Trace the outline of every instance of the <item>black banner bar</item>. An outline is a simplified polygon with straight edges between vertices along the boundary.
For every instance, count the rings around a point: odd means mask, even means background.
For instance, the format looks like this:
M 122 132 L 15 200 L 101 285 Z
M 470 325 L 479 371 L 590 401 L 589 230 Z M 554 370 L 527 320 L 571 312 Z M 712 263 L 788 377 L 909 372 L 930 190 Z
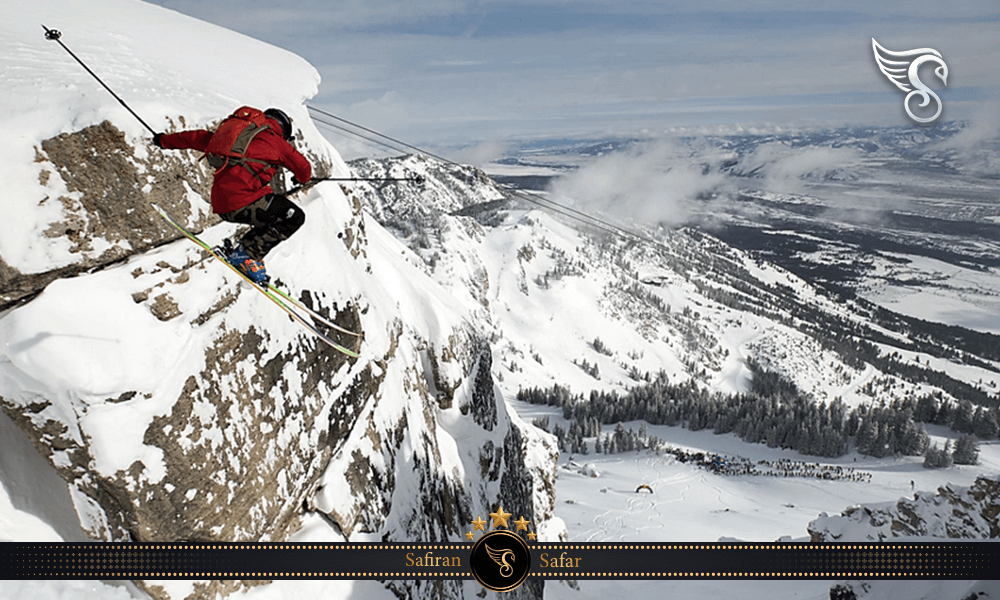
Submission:
M 610 579 L 729 578 L 740 579 L 755 578 L 778 579 L 873 578 L 967 579 L 992 578 L 1000 553 L 1000 546 L 988 543 L 892 543 L 884 544 L 690 543 L 686 544 L 537 544 L 532 547 L 533 561 L 532 576 L 557 579 Z
M 0 543 L 0 578 L 7 579 L 231 579 L 264 580 L 306 578 L 357 579 L 473 579 L 469 565 L 473 543 L 437 544 L 405 543 L 344 544 L 234 543 L 177 544 L 129 543 Z M 731 543 L 686 543 L 610 544 L 528 543 L 531 562 L 530 577 L 546 579 L 669 579 L 673 578 L 796 579 L 890 578 L 939 579 L 987 579 L 995 577 L 1000 551 L 997 543 L 880 543 L 858 544 Z

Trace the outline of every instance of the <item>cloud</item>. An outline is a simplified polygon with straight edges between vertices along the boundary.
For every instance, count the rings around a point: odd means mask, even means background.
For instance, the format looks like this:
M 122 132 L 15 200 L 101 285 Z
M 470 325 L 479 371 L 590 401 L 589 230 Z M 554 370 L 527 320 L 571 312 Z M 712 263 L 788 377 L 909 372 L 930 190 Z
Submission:
M 685 5 L 666 1 L 634 2 L 543 0 L 533 3 L 496 0 L 428 0 L 406 3 L 384 0 L 345 0 L 335 6 L 316 0 L 217 0 L 150 0 L 291 50 L 316 65 L 324 80 L 315 103 L 322 106 L 357 107 L 366 100 L 376 103 L 392 90 L 407 119 L 401 123 L 398 110 L 367 112 L 365 124 L 418 144 L 473 143 L 494 138 L 630 134 L 643 129 L 661 131 L 670 126 L 773 120 L 791 124 L 813 119 L 860 123 L 885 123 L 888 115 L 903 122 L 898 97 L 875 67 L 870 42 L 872 34 L 897 48 L 933 46 L 945 53 L 951 69 L 950 85 L 997 86 L 1000 72 L 994 68 L 1000 49 L 995 32 L 996 8 L 986 3 L 958 0 L 945 5 L 929 0 L 904 5 L 853 1 L 833 5 L 774 0 Z M 964 107 L 951 102 L 949 118 L 965 118 Z
M 862 154 L 854 148 L 814 147 L 795 147 L 783 142 L 771 142 L 760 145 L 751 153 L 741 156 L 717 146 L 704 137 L 691 136 L 690 132 L 683 138 L 662 139 L 639 144 L 629 149 L 599 157 L 575 171 L 552 182 L 549 191 L 557 201 L 568 203 L 585 212 L 598 213 L 622 225 L 632 222 L 677 226 L 693 222 L 709 223 L 715 215 L 739 213 L 746 209 L 745 203 L 736 201 L 740 189 L 752 187 L 779 193 L 802 193 L 809 182 L 851 177 L 855 168 L 863 165 Z M 731 172 L 720 167 L 735 160 Z M 827 198 L 831 202 L 841 204 L 841 199 Z
M 963 129 L 951 137 L 929 147 L 931 151 L 953 152 L 953 163 L 957 169 L 969 173 L 973 173 L 995 175 L 1000 169 L 1000 107 L 994 98 L 992 102 L 984 103 L 980 109 Z
M 510 149 L 510 144 L 497 141 L 491 141 L 480 144 L 463 148 L 455 152 L 450 152 L 449 157 L 459 163 L 468 164 L 481 168 L 490 163 L 504 156 L 506 152 Z
M 795 148 L 784 142 L 770 142 L 761 145 L 753 152 L 740 159 L 736 169 L 745 174 L 763 175 L 763 187 L 770 191 L 789 193 L 803 192 L 805 180 L 812 179 L 822 180 L 836 175 L 838 171 L 858 164 L 862 158 L 855 148 L 812 147 Z
M 678 225 L 686 221 L 695 209 L 691 204 L 701 196 L 717 192 L 727 182 L 724 174 L 705 170 L 700 161 L 692 156 L 690 148 L 675 142 L 664 140 L 641 145 L 631 150 L 613 153 L 599 158 L 573 173 L 554 181 L 550 190 L 554 198 L 567 200 L 584 212 L 598 212 L 620 223 L 625 220 Z
M 324 0 L 220 0 L 205 3 L 201 0 L 149 0 L 155 4 L 232 28 L 256 37 L 266 37 L 270 34 L 311 34 L 317 31 L 335 32 L 391 23 L 402 23 L 442 18 L 466 11 L 466 0 L 422 0 L 418 2 L 399 2 L 395 0 L 341 0 L 335 6 Z

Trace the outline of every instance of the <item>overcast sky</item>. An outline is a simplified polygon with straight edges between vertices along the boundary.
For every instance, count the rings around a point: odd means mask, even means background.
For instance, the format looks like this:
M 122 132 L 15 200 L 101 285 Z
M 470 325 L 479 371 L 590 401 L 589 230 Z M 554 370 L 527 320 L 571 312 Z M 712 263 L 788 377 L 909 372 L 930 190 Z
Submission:
M 929 47 L 940 51 L 949 67 L 948 86 L 932 81 L 945 103 L 941 120 L 986 118 L 1000 101 L 1000 4 L 994 0 L 841 1 L 837 2 L 768 1 L 536 0 L 530 2 L 443 0 L 340 0 L 336 2 L 313 0 L 152 0 L 158 4 L 280 46 L 308 59 L 324 77 L 320 92 L 311 104 L 414 144 L 484 143 L 550 137 L 655 134 L 674 128 L 795 127 L 831 123 L 910 124 L 902 108 L 903 95 L 878 71 L 872 54 L 871 38 L 894 52 Z M 936 79 L 930 68 L 921 72 L 925 80 Z

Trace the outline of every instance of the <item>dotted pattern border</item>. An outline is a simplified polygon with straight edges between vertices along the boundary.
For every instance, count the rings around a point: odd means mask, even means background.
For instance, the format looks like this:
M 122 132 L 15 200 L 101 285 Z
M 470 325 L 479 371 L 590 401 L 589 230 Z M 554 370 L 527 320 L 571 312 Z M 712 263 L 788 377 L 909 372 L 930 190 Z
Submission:
M 1 570 L 7 578 L 45 578 L 221 579 L 333 578 L 344 579 L 473 579 L 464 553 L 461 567 L 416 569 L 411 566 L 394 570 L 383 561 L 371 558 L 373 570 L 239 570 L 197 569 L 211 562 L 211 554 L 235 551 L 271 552 L 293 550 L 298 551 L 353 552 L 407 551 L 470 552 L 473 543 L 367 543 L 337 544 L 239 543 L 175 544 L 138 543 L 32 544 L 10 543 L 0 545 Z M 656 551 L 697 551 L 750 553 L 764 551 L 794 554 L 797 562 L 793 564 L 775 564 L 773 570 L 745 571 L 713 570 L 713 560 L 707 560 L 705 571 L 670 570 L 667 563 L 652 571 L 600 569 L 535 568 L 529 577 L 539 579 L 607 578 L 612 579 L 710 578 L 963 578 L 991 572 L 997 563 L 998 547 L 990 543 L 958 542 L 954 543 L 872 543 L 850 544 L 764 543 L 680 543 L 614 544 L 528 543 L 536 561 L 541 552 L 587 552 L 591 561 L 608 554 Z

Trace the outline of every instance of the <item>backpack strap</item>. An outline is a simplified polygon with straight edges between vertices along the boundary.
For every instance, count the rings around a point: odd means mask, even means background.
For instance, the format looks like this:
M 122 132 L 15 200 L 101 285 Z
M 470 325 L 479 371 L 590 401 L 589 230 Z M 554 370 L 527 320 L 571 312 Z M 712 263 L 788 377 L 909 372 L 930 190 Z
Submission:
M 259 127 L 251 122 L 247 127 L 243 129 L 237 137 L 232 148 L 232 152 L 238 156 L 229 156 L 227 162 L 232 166 L 242 166 L 248 170 L 250 174 L 259 179 L 264 183 L 262 175 L 271 164 L 265 161 L 251 158 L 245 156 L 245 152 L 252 141 L 257 135 L 270 127 L 267 123 Z M 251 165 L 252 162 L 263 166 L 258 170 L 254 169 Z

